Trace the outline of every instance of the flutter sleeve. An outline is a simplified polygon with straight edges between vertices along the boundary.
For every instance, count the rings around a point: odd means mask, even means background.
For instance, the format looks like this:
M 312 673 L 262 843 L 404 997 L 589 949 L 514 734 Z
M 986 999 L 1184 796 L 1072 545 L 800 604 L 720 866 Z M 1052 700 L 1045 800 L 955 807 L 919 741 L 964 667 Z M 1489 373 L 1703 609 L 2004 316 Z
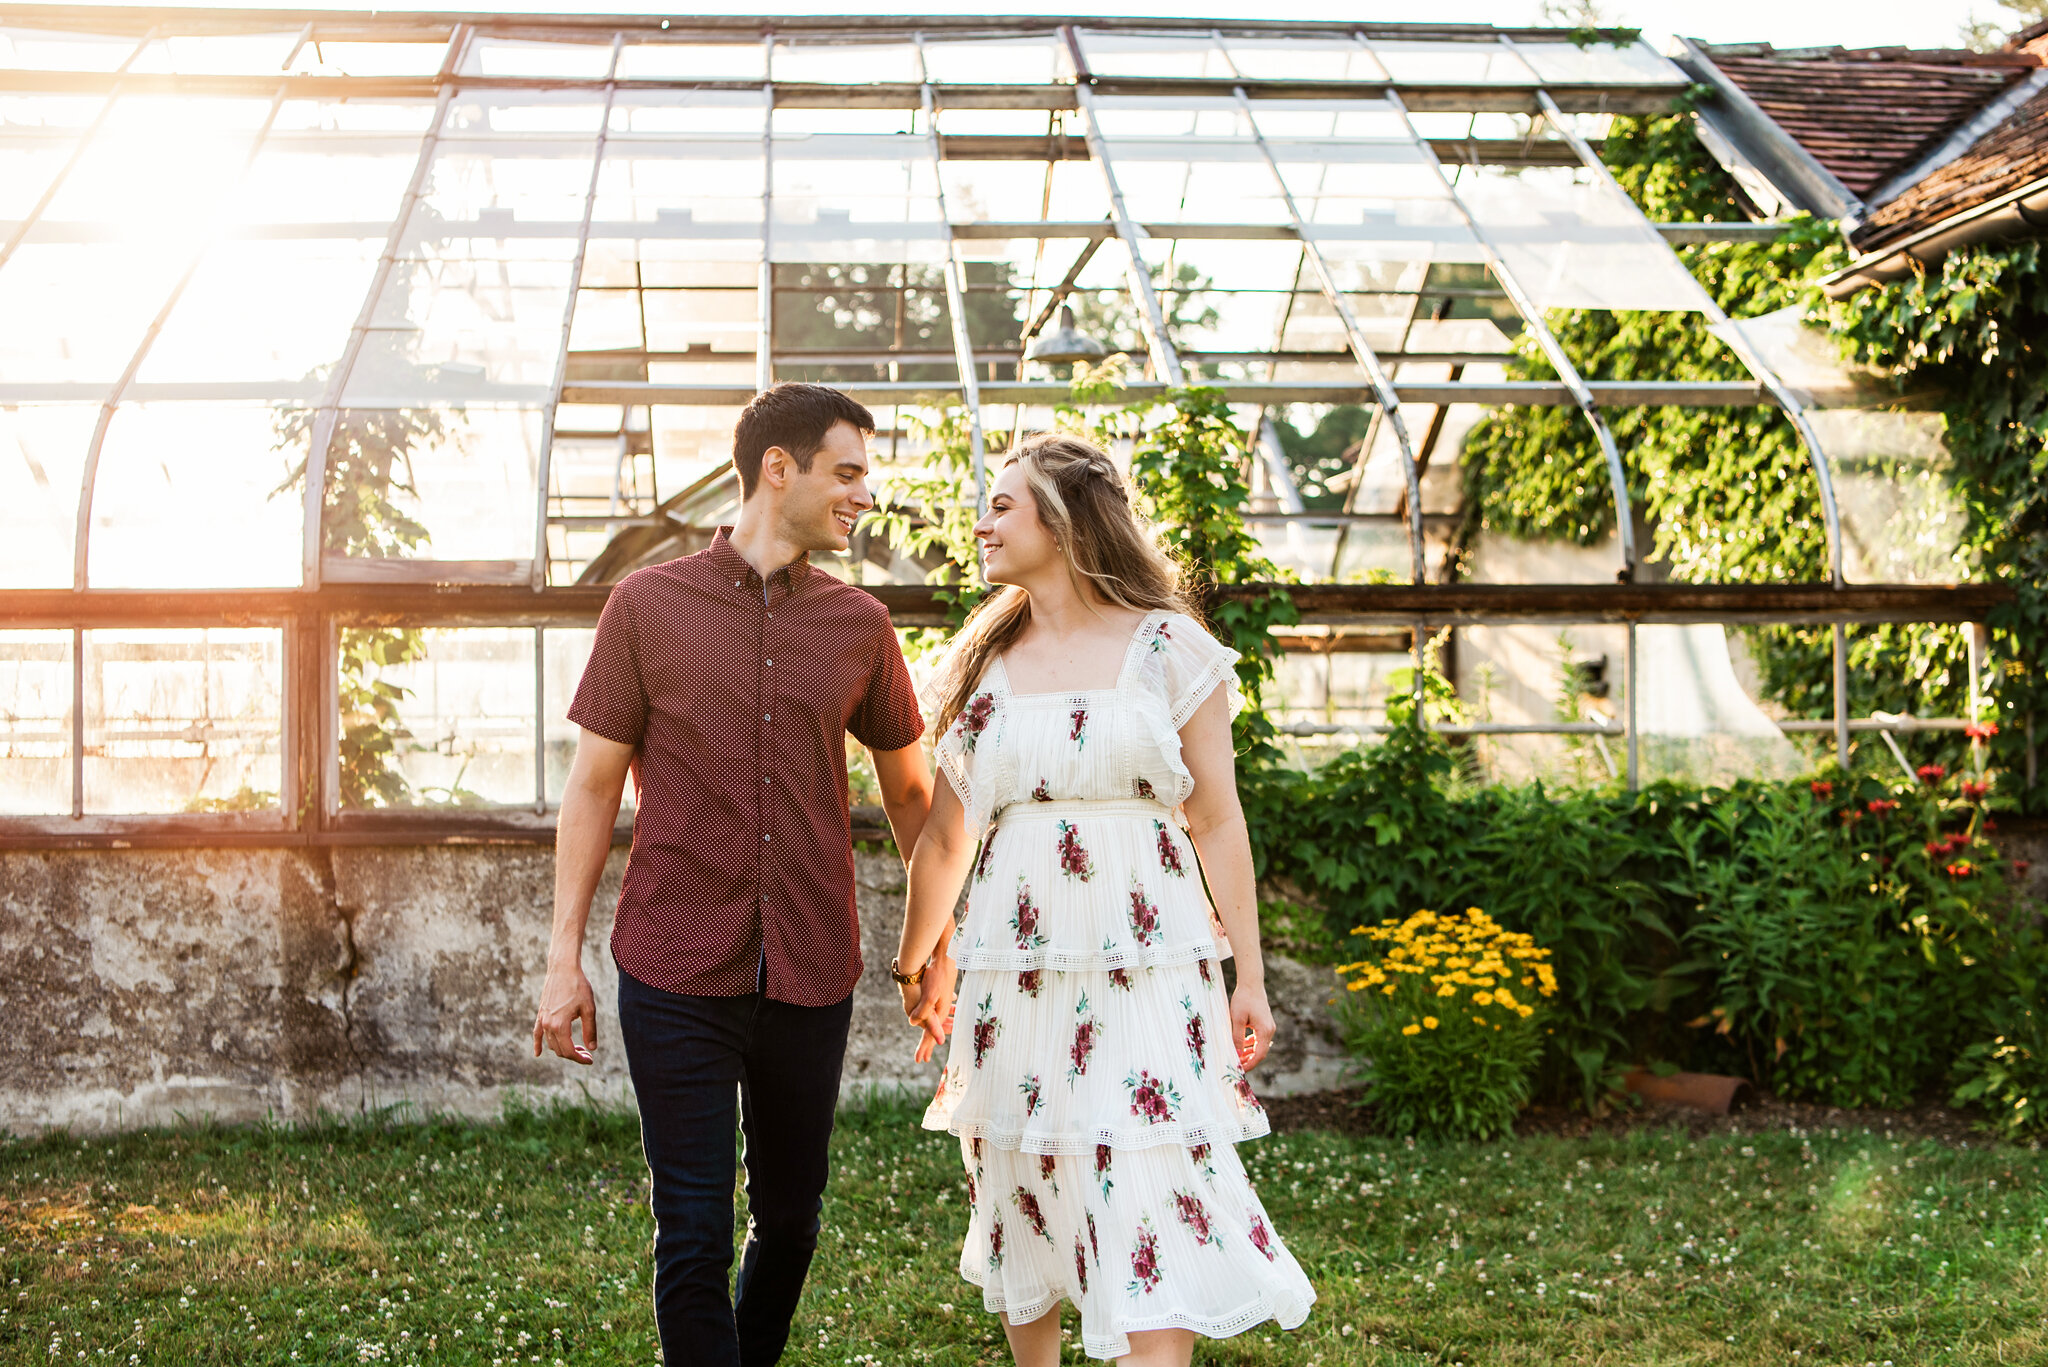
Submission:
M 964 708 L 934 740 L 934 759 L 939 770 L 952 787 L 966 814 L 967 833 L 977 839 L 989 820 L 993 786 L 986 776 L 988 767 L 981 763 L 995 742 L 1000 720 L 1000 699 L 985 670 Z M 941 683 L 934 696 L 943 696 L 951 671 L 958 663 L 951 658 L 942 664 L 936 676 Z
M 1177 731 L 1219 686 L 1225 689 L 1230 715 L 1234 719 L 1246 704 L 1234 671 L 1240 654 L 1217 641 L 1198 621 L 1184 614 L 1176 614 L 1164 620 L 1157 629 L 1154 645 L 1164 659 L 1163 681 L 1172 725 Z

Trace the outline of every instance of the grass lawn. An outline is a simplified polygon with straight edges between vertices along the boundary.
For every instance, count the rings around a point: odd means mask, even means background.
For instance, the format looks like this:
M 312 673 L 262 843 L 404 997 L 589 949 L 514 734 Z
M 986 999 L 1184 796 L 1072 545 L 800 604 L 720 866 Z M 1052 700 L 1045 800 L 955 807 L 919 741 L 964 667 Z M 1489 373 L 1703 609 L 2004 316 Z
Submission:
M 1643 1128 L 1582 1138 L 1532 1137 L 1485 1145 L 1407 1144 L 1304 1129 L 1243 1147 L 1271 1212 L 1321 1295 L 1308 1324 L 1291 1336 L 1269 1327 L 1197 1348 L 1198 1364 L 2008 1364 L 2048 1362 L 2048 1157 L 2037 1149 L 1939 1142 L 1860 1129 L 1693 1136 L 1679 1129 Z M 0 1360 L 9 1363 L 652 1363 L 656 1357 L 648 1298 L 645 1174 L 631 1117 L 567 1110 L 488 1125 L 434 1123 L 285 1130 L 190 1129 L 86 1140 L 0 1141 Z M 955 1140 L 915 1130 L 913 1111 L 882 1105 L 842 1116 L 823 1244 L 786 1364 L 1007 1363 L 999 1329 L 954 1270 L 965 1199 Z

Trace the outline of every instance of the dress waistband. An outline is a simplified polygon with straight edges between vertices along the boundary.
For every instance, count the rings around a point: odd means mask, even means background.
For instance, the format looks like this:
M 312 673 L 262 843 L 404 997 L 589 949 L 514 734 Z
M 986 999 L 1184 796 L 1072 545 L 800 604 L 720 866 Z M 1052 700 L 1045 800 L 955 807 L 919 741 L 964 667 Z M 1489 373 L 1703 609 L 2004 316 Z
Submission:
M 1009 804 L 996 814 L 996 824 L 1000 825 L 1015 821 L 1131 816 L 1162 820 L 1167 818 L 1170 810 L 1157 800 L 1129 799 L 1089 800 L 1021 801 Z

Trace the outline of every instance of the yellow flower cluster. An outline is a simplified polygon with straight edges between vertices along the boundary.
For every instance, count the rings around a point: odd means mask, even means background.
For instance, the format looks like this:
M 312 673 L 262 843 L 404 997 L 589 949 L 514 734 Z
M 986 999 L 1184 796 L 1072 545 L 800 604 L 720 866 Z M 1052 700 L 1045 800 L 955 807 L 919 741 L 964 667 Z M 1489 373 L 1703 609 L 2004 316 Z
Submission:
M 1437 1016 L 1420 1014 L 1419 1002 L 1443 1001 L 1447 1007 L 1463 995 L 1474 1008 L 1501 1007 L 1505 1018 L 1528 1018 L 1536 1010 L 1529 997 L 1552 997 L 1558 989 L 1548 950 L 1537 946 L 1529 935 L 1506 930 L 1476 906 L 1462 915 L 1419 911 L 1402 921 L 1390 919 L 1375 927 L 1358 926 L 1353 933 L 1384 946 L 1378 957 L 1338 967 L 1350 992 L 1375 988 L 1392 998 L 1408 986 L 1410 998 L 1419 999 L 1417 1015 L 1401 1028 L 1405 1036 L 1439 1028 Z M 1501 1029 L 1501 1023 L 1475 1011 L 1471 1017 L 1477 1025 Z

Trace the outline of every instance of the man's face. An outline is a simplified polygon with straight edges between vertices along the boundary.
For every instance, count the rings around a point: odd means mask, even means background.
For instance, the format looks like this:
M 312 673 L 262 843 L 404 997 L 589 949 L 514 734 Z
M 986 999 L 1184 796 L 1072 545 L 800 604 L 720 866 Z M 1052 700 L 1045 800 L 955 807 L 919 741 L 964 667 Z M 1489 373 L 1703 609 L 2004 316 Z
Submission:
M 802 470 L 778 448 L 771 448 L 763 463 L 780 459 L 786 476 L 778 503 L 778 519 L 784 537 L 807 552 L 838 552 L 847 549 L 856 519 L 875 504 L 865 481 L 869 470 L 865 436 L 849 422 L 839 421 L 829 430 L 820 449 L 813 455 L 810 471 Z

